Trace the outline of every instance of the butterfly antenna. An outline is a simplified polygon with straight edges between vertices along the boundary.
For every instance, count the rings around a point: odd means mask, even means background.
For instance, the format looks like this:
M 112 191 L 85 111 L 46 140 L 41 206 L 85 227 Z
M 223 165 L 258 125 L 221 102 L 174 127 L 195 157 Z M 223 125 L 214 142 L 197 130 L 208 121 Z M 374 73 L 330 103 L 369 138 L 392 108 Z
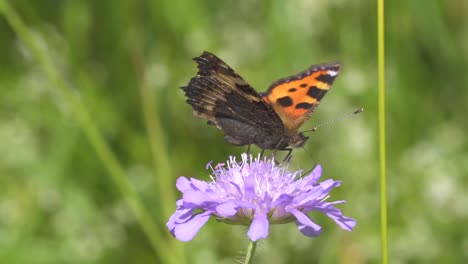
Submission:
M 318 125 L 313 128 L 312 129 L 303 131 L 304 132 L 313 132 L 317 131 L 320 127 L 333 124 L 344 120 L 356 115 L 364 111 L 364 108 L 360 108 L 350 113 L 345 115 L 341 117 L 328 121 Z

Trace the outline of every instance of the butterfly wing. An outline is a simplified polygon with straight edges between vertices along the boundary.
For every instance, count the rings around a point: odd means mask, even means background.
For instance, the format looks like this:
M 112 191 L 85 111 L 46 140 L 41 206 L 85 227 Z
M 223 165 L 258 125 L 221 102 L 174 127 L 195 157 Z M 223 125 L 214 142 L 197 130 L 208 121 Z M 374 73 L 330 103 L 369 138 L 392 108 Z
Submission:
M 271 84 L 267 92 L 263 95 L 265 100 L 270 103 L 274 110 L 278 114 L 287 130 L 292 131 L 297 131 L 300 126 L 307 120 L 308 120 L 319 104 L 322 99 L 330 88 L 338 74 L 341 66 L 338 62 L 328 64 L 314 65 L 297 75 L 278 80 Z
M 193 59 L 198 63 L 198 75 L 191 79 L 188 85 L 182 88 L 188 98 L 187 103 L 192 106 L 195 115 L 206 120 L 211 124 L 224 131 L 226 140 L 233 145 L 241 145 L 256 144 L 263 148 L 275 148 L 270 146 L 274 144 L 277 136 L 281 136 L 284 132 L 284 128 L 280 118 L 274 111 L 253 88 L 232 69 L 220 59 L 211 53 L 205 52 L 200 56 Z

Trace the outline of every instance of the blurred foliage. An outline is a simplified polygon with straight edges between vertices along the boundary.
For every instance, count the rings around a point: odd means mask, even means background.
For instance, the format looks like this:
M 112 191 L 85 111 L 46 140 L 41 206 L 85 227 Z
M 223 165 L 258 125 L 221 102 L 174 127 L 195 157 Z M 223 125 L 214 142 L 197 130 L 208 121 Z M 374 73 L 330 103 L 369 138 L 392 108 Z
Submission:
M 358 117 L 319 129 L 302 150 L 295 150 L 291 167 L 309 169 L 318 162 L 324 166 L 324 177 L 344 180 L 341 189 L 334 192 L 334 198 L 349 201 L 341 207 L 345 214 L 357 218 L 358 228 L 347 234 L 328 219 L 318 216 L 316 221 L 325 228 L 322 236 L 312 239 L 302 236 L 294 225 L 272 226 L 270 237 L 259 245 L 257 263 L 379 263 L 379 204 L 377 151 L 376 22 L 376 1 L 317 0 L 273 1 L 140 1 L 16 0 L 11 3 L 74 94 L 85 107 L 125 171 L 129 180 L 165 237 L 158 242 L 168 246 L 168 252 L 154 252 L 148 239 L 95 149 L 86 136 L 69 103 L 58 91 L 32 53 L 3 17 L 0 21 L 0 263 L 160 263 L 160 254 L 175 254 L 168 245 L 183 249 L 187 263 L 233 263 L 242 257 L 247 244 L 246 229 L 210 221 L 190 243 L 179 242 L 168 236 L 164 223 L 175 206 L 175 187 L 165 188 L 164 182 L 173 184 L 179 175 L 208 179 L 207 161 L 223 162 L 231 154 L 238 155 L 246 149 L 227 145 L 220 131 L 193 116 L 179 87 L 185 85 L 196 72 L 196 65 L 191 59 L 206 50 L 220 56 L 259 91 L 264 91 L 273 80 L 299 72 L 311 64 L 339 60 L 345 67 L 314 117 L 303 127 L 309 128 L 362 106 L 367 110 Z M 468 77 L 468 3 L 462 0 L 398 0 L 386 2 L 389 226 L 391 263 L 468 263 L 468 232 L 464 227 L 468 220 L 468 153 L 467 149 Z

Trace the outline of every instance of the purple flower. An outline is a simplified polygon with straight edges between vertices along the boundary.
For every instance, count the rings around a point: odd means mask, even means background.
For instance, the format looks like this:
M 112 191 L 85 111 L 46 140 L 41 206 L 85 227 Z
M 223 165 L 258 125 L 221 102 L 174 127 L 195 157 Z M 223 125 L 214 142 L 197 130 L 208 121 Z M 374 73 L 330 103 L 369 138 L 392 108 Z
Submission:
M 345 216 L 333 205 L 344 203 L 345 201 L 326 202 L 332 189 L 339 186 L 341 182 L 329 179 L 322 182 L 318 182 L 322 172 L 321 165 L 316 166 L 310 174 L 304 177 L 298 177 L 301 171 L 289 172 L 286 167 L 276 165 L 274 159 L 262 159 L 242 154 L 242 162 L 237 162 L 233 156 L 227 161 L 227 165 L 219 163 L 214 169 L 210 164 L 206 165 L 213 170 L 212 181 L 208 182 L 198 180 L 193 178 L 179 177 L 176 184 L 183 197 L 177 201 L 177 209 L 166 224 L 173 236 L 182 241 L 190 241 L 198 232 L 203 225 L 213 216 L 218 220 L 232 224 L 237 224 L 249 226 L 248 235 L 252 241 L 268 237 L 269 224 L 286 223 L 295 221 L 300 231 L 307 236 L 316 236 L 320 234 L 322 228 L 310 219 L 306 213 L 313 211 L 319 211 L 325 214 L 337 223 L 343 230 L 351 231 L 357 223 L 354 219 Z

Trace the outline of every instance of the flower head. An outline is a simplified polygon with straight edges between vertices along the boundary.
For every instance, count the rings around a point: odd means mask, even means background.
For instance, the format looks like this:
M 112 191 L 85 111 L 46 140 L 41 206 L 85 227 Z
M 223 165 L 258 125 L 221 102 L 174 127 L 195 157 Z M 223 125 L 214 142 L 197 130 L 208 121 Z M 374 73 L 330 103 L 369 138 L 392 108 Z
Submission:
M 248 236 L 253 241 L 268 237 L 269 224 L 295 222 L 302 233 L 307 236 L 316 236 L 320 234 L 322 228 L 310 219 L 307 213 L 313 211 L 320 211 L 335 221 L 342 229 L 350 231 L 355 227 L 356 223 L 354 219 L 342 215 L 341 211 L 333 205 L 346 202 L 343 201 L 326 202 L 332 189 L 340 185 L 340 181 L 328 180 L 318 182 L 322 172 L 321 165 L 316 166 L 310 174 L 304 177 L 298 177 L 301 171 L 289 172 L 287 167 L 276 165 L 274 159 L 256 158 L 243 153 L 241 162 L 237 162 L 234 157 L 230 157 L 226 164 L 218 164 L 214 169 L 210 163 L 206 166 L 213 171 L 212 181 L 208 182 L 202 181 L 192 178 L 180 177 L 177 181 L 177 189 L 182 192 L 183 197 L 177 201 L 177 209 L 167 223 L 167 227 L 176 238 L 182 241 L 190 241 L 207 221 L 212 216 L 221 221 L 249 226 Z

